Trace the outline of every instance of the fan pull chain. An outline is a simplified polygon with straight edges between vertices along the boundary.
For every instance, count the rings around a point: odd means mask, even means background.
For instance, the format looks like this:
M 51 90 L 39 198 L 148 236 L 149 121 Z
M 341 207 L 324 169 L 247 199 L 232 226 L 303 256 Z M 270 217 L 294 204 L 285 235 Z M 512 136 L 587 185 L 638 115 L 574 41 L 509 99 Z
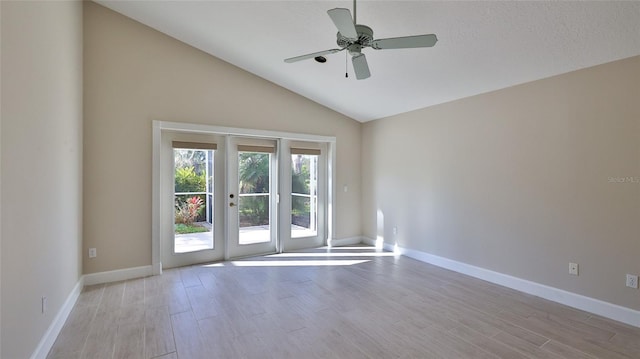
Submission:
M 345 52 L 345 78 L 348 78 L 348 54 L 349 53 Z

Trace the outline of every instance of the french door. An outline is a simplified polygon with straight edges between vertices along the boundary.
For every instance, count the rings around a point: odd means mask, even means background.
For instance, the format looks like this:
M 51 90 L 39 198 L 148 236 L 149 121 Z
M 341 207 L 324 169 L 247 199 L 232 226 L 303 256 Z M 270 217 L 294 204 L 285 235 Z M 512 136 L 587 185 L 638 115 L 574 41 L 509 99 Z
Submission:
M 223 220 L 225 216 L 224 210 L 225 174 L 224 140 L 223 136 L 167 132 L 162 134 L 160 160 L 160 251 L 162 266 L 168 268 L 224 259 L 224 241 L 225 233 Z
M 280 155 L 282 165 L 280 169 L 281 187 L 284 195 L 280 196 L 280 210 L 288 215 L 281 217 L 279 234 L 281 249 L 285 251 L 315 247 L 323 245 L 327 236 L 327 210 L 326 206 L 328 195 L 328 173 L 327 148 L 326 143 L 295 141 L 282 139 Z
M 277 141 L 273 140 L 244 138 L 227 136 L 227 199 L 228 203 L 227 240 L 227 258 L 232 258 L 276 252 L 278 248 L 277 233 L 277 219 L 278 215 L 277 200 L 278 178 Z
M 166 268 L 318 246 L 324 244 L 327 236 L 327 172 L 326 145 L 322 143 L 294 141 L 281 138 L 264 138 L 204 133 L 163 132 L 161 142 L 160 179 L 160 254 L 162 266 Z

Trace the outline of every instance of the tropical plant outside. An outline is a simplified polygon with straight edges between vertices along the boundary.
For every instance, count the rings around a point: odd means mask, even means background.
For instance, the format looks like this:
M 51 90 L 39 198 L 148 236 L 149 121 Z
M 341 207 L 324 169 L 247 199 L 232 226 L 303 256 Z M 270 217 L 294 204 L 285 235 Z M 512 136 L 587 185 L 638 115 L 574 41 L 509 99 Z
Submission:
M 192 192 L 201 192 L 205 191 L 206 181 L 205 173 L 196 174 L 194 165 L 186 167 L 176 168 L 175 177 L 175 193 Z
M 308 156 L 298 155 L 292 155 L 292 193 L 310 195 L 310 161 Z M 303 197 L 294 197 L 292 201 L 292 215 L 299 216 L 309 212 L 309 200 Z
M 241 152 L 239 155 L 239 188 L 240 194 L 239 203 L 239 219 L 241 227 L 266 225 L 269 224 L 269 195 L 259 195 L 270 193 L 270 153 L 246 152 Z
M 185 202 L 176 204 L 175 221 L 176 223 L 180 224 L 192 225 L 201 213 L 203 209 L 204 202 L 201 197 L 197 196 L 189 197 Z
M 194 168 L 194 172 L 200 176 L 204 176 L 206 172 L 207 160 L 207 150 L 180 149 L 174 149 L 174 163 L 176 169 L 192 167 Z
M 207 220 L 206 209 L 206 200 L 207 186 L 207 175 L 209 175 L 209 182 L 211 183 L 213 179 L 206 169 L 209 164 L 207 160 L 211 161 L 206 150 L 180 149 L 174 149 L 175 180 L 174 185 L 174 190 L 176 194 L 174 198 L 176 233 L 194 233 L 197 231 L 207 231 L 207 228 L 199 226 L 193 223 L 203 222 Z
M 317 170 L 314 164 L 317 161 L 312 161 L 314 155 L 308 155 L 294 154 L 292 157 L 292 173 L 291 224 L 308 229 L 315 228 L 315 223 L 317 219 L 315 215 L 316 201 L 313 201 L 314 211 L 311 211 L 311 207 L 312 203 L 311 199 L 317 195 L 315 186 L 311 186 L 311 180 L 317 176 Z M 314 213 L 312 219 L 312 212 Z
M 188 234 L 193 233 L 208 232 L 209 230 L 208 228 L 198 225 L 189 225 L 181 223 L 179 223 L 175 225 L 175 233 L 178 234 Z
M 189 225 L 206 220 L 205 205 L 206 195 L 201 193 L 207 192 L 207 174 L 207 156 L 204 150 L 176 149 L 174 153 L 175 173 L 175 223 Z M 265 225 L 269 224 L 270 164 L 271 158 L 269 153 L 254 152 L 239 152 L 239 190 L 240 196 L 238 200 L 239 210 L 239 218 L 241 227 Z M 306 195 L 292 197 L 292 220 L 307 227 L 310 219 L 310 204 L 309 197 L 317 194 L 310 191 L 310 155 L 292 155 L 292 193 Z

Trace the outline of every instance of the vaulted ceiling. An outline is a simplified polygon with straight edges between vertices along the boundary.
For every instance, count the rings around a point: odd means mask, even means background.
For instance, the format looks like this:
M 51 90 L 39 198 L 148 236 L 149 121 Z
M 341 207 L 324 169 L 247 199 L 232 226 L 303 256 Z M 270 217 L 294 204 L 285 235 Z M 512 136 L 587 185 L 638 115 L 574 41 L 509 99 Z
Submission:
M 570 1 L 358 1 L 357 6 L 357 22 L 371 27 L 376 38 L 436 33 L 439 41 L 433 48 L 381 50 L 364 49 L 373 76 L 364 80 L 356 80 L 350 61 L 346 62 L 346 51 L 326 56 L 327 62 L 321 65 L 312 59 L 290 64 L 283 62 L 285 58 L 336 48 L 336 29 L 326 10 L 339 7 L 353 9 L 352 1 L 98 1 L 103 5 L 197 48 L 319 103 L 362 122 L 381 118 L 628 57 L 640 55 L 640 1 Z M 345 79 L 345 67 L 350 76 Z

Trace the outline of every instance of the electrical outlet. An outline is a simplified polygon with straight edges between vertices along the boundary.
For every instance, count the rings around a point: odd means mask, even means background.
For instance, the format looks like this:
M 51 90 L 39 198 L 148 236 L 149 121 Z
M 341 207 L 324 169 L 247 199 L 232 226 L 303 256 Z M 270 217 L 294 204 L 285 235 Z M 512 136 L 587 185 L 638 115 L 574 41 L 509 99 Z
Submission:
M 393 229 L 393 235 L 397 235 L 398 231 L 398 230 L 397 226 L 394 226 Z
M 46 313 L 47 309 L 47 297 L 45 296 L 44 295 L 41 299 L 41 313 L 44 314 Z
M 89 248 L 89 258 L 96 258 L 97 256 L 97 252 L 96 248 Z
M 637 275 L 627 274 L 626 277 L 626 286 L 632 288 L 638 289 L 638 277 Z
M 578 264 L 576 263 L 569 263 L 569 274 L 578 276 L 579 275 Z

